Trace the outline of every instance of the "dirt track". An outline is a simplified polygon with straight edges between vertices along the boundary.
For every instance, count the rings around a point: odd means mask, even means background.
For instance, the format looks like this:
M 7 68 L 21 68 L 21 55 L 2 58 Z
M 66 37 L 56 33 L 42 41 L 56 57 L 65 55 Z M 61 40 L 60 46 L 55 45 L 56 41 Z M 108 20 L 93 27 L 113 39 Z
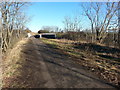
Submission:
M 21 76 L 15 80 L 19 82 L 17 83 L 23 82 L 24 85 L 26 85 L 26 87 L 37 88 L 113 88 L 115 87 L 99 79 L 94 75 L 90 72 L 85 70 L 84 68 L 77 64 L 73 62 L 72 58 L 66 55 L 66 57 L 63 53 L 50 48 L 50 47 L 46 45 L 38 39 L 36 39 L 32 37 L 33 38 L 29 38 L 28 43 L 24 45 L 23 44 L 23 49 L 21 52 L 21 57 L 24 57 L 25 61 L 23 66 L 21 70 Z

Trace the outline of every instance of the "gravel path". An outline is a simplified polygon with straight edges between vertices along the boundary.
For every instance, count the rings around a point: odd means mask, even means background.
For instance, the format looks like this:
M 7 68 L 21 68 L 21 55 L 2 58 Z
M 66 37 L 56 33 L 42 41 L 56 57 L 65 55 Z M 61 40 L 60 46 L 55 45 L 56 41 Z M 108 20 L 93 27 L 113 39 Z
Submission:
M 60 52 L 57 51 L 53 49 L 46 45 L 38 39 L 32 38 L 31 39 L 30 37 L 29 42 L 26 46 L 25 44 L 23 52 L 25 54 L 24 57 L 27 61 L 25 66 L 30 69 L 30 72 L 28 72 L 30 76 L 28 78 L 29 83 L 32 83 L 32 86 L 30 87 L 48 88 L 114 88 L 113 86 L 101 80 L 94 76 L 91 72 L 84 70 L 84 68 L 80 66 L 75 64 L 70 56 L 66 56 Z M 28 71 L 27 69 L 26 73 Z

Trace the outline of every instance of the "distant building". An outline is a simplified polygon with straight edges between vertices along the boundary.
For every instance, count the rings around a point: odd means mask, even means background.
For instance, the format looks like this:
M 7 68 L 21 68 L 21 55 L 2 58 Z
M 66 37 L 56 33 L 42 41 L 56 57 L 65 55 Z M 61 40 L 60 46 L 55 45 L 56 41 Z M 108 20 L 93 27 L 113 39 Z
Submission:
M 56 34 L 54 33 L 43 33 L 39 34 L 41 39 L 43 37 L 46 38 L 55 39 L 56 38 Z

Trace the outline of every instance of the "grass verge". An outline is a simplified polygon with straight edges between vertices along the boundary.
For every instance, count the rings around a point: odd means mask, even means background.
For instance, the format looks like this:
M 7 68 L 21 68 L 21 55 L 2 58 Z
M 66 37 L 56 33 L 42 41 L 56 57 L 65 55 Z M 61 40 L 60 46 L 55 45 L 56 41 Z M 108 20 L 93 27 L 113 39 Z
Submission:
M 70 40 L 60 39 L 44 39 L 46 38 L 40 40 L 44 41 L 43 42 L 47 44 L 50 48 L 54 48 L 54 49 L 62 51 L 63 53 L 68 55 L 72 57 L 75 63 L 82 65 L 82 66 L 91 71 L 95 73 L 98 77 L 107 81 L 119 87 L 120 85 L 120 50 L 115 48 L 112 48 L 101 45 L 94 44 L 82 42 L 75 42 Z
M 3 63 L 4 64 L 3 73 L 3 88 L 11 88 L 15 87 L 13 88 L 17 87 L 15 88 L 21 87 L 21 88 L 26 86 L 22 85 L 22 83 L 17 83 L 17 77 L 20 77 L 21 75 L 21 69 L 23 66 L 25 61 L 26 60 L 21 57 L 21 53 L 20 53 L 22 49 L 22 45 L 23 47 L 27 42 L 27 40 L 23 39 L 25 40 L 22 40 L 16 44 L 14 48 L 10 51 L 8 52 L 10 53 L 7 53 Z

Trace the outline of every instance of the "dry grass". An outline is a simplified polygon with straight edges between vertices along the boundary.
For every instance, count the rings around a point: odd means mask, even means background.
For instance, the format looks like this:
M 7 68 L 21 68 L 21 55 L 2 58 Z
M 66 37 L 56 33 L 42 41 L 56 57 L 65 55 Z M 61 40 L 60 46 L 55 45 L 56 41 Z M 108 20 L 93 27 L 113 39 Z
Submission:
M 22 68 L 22 64 L 24 63 L 24 59 L 21 59 L 20 55 L 21 49 L 22 51 L 22 46 L 26 44 L 27 43 L 27 39 L 23 39 L 25 40 L 22 40 L 16 44 L 14 48 L 12 50 L 8 52 L 5 59 L 3 63 L 4 65 L 3 80 L 3 87 L 5 87 L 9 86 L 10 83 L 9 82 L 12 82 L 12 86 L 10 87 L 19 86 L 15 84 L 13 80 L 13 83 L 11 80 L 13 79 L 11 78 L 16 78 L 22 74 L 19 73 L 21 73 L 19 69 Z
M 101 78 L 115 85 L 120 86 L 120 50 L 118 49 L 113 48 L 109 47 L 105 47 L 104 45 L 87 43 L 85 42 L 75 42 L 70 40 L 60 39 L 43 39 L 41 40 L 47 44 L 52 48 L 54 48 L 62 50 L 65 54 L 69 55 L 74 58 L 75 63 L 79 64 L 85 67 L 90 70 L 96 74 Z
M 85 67 L 93 72 L 101 78 L 105 79 L 106 80 L 115 85 L 119 86 L 120 84 L 120 61 L 119 54 L 120 56 L 119 50 L 106 47 L 99 45 L 92 44 L 84 42 L 75 42 L 70 40 L 56 39 L 42 39 L 42 41 L 46 43 L 50 47 L 62 52 L 72 57 L 75 63 L 78 64 L 83 65 L 81 66 Z M 27 77 L 25 78 L 22 76 L 27 76 L 29 77 L 29 81 L 28 83 L 33 83 L 32 77 L 34 77 L 33 73 L 31 72 L 35 72 L 37 71 L 36 66 L 38 65 L 32 65 L 35 63 L 30 63 L 34 61 L 33 60 L 33 58 L 35 62 L 38 63 L 37 59 L 35 59 L 35 49 L 34 51 L 31 47 L 35 46 L 30 41 L 29 44 L 27 38 L 26 40 L 22 40 L 16 44 L 14 48 L 9 52 L 8 51 L 7 57 L 4 62 L 4 83 L 3 83 L 5 87 L 9 87 L 7 86 L 14 87 L 28 87 L 26 83 L 25 85 L 24 79 L 25 80 L 27 81 Z M 19 76 L 21 80 L 22 83 L 19 83 L 19 81 L 15 81 L 13 80 L 18 80 L 14 78 L 18 78 Z M 27 47 L 26 49 L 22 51 L 24 45 L 28 46 Z M 40 80 L 41 79 L 40 75 L 38 75 L 37 79 L 38 81 L 38 76 Z M 21 55 L 20 53 L 21 51 L 24 55 Z M 21 72 L 26 75 L 20 76 L 22 75 Z M 31 55 L 30 49 L 33 53 Z M 25 59 L 25 55 L 25 54 L 27 55 Z M 13 86 L 10 86 L 10 82 L 11 84 Z M 98 49 L 102 50 L 103 51 L 98 51 L 100 50 Z M 29 76 L 30 74 L 31 76 L 31 77 Z M 28 57 L 29 55 L 29 59 Z M 31 57 L 32 59 L 30 59 Z M 29 84 L 31 85 L 33 84 Z M 99 46 L 99 49 L 98 48 Z M 22 56 L 24 57 L 21 57 Z M 32 66 L 34 67 L 31 67 Z M 29 68 L 30 67 L 32 68 Z M 36 86 L 36 83 L 35 84 Z

